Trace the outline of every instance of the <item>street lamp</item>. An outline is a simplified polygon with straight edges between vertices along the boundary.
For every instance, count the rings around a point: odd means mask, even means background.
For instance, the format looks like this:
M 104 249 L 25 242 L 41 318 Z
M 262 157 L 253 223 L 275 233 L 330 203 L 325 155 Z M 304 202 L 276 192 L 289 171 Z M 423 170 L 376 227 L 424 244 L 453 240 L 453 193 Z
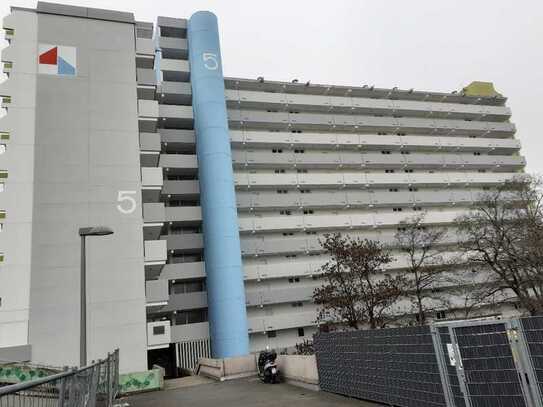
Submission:
M 114 233 L 111 228 L 103 226 L 97 226 L 95 227 L 84 227 L 79 229 L 79 234 L 81 237 L 81 264 L 80 287 L 80 366 L 82 367 L 87 364 L 86 333 L 86 253 L 85 238 L 88 236 L 101 236 L 110 235 Z

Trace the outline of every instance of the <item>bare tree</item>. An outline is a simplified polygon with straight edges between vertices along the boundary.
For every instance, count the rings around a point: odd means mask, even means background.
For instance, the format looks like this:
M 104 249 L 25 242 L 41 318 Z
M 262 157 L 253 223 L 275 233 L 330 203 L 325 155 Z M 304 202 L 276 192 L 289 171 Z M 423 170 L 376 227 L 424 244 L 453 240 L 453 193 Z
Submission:
M 512 291 L 520 304 L 529 314 L 535 315 L 543 313 L 543 197 L 540 178 L 525 176 L 506 183 L 495 190 L 483 194 L 471 212 L 457 219 L 460 247 L 472 263 L 486 267 L 502 289 Z
M 398 249 L 403 253 L 407 261 L 406 272 L 409 287 L 405 295 L 411 300 L 418 325 L 424 325 L 427 321 L 427 314 L 436 308 L 436 303 L 443 303 L 443 296 L 438 294 L 442 281 L 443 271 L 448 267 L 445 263 L 442 255 L 443 251 L 442 244 L 447 231 L 443 228 L 431 228 L 424 225 L 425 213 L 406 219 L 400 223 L 395 238 Z
M 346 322 L 349 327 L 358 329 L 367 324 L 372 329 L 383 327 L 393 318 L 392 307 L 402 293 L 405 281 L 402 276 L 391 277 L 383 272 L 383 267 L 393 260 L 378 241 L 356 239 L 336 233 L 325 235 L 321 244 L 330 256 L 330 260 L 321 267 L 325 280 L 323 285 L 315 289 L 313 296 L 315 302 L 320 305 L 319 320 L 323 321 Z
M 460 262 L 456 263 L 465 267 L 461 270 L 456 270 L 446 279 L 450 286 L 447 290 L 449 308 L 457 318 L 461 318 L 466 319 L 474 316 L 482 307 L 492 307 L 504 302 L 509 298 L 504 297 L 505 293 L 499 283 L 493 275 L 484 270 L 478 270 L 465 263 Z

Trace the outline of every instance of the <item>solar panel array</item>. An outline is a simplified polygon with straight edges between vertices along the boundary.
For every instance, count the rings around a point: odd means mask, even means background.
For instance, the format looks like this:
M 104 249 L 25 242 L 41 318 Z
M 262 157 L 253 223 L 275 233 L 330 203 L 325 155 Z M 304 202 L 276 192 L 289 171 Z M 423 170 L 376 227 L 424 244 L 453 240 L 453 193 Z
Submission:
M 446 404 L 430 328 L 426 326 L 388 329 L 341 332 L 321 333 L 315 337 L 315 344 L 321 389 L 327 391 L 390 405 L 406 407 L 445 407 Z

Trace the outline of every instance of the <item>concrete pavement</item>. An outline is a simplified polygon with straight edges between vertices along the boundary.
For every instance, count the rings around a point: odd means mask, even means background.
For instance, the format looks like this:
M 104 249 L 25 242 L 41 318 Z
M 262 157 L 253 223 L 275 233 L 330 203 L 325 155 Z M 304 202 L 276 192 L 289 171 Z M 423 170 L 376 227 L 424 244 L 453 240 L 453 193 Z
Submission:
M 200 407 L 218 406 L 223 407 L 274 407 L 278 406 L 313 407 L 379 407 L 379 405 L 324 392 L 317 392 L 286 384 L 271 385 L 262 383 L 257 377 L 220 382 L 195 381 L 195 385 L 187 387 L 178 387 L 174 389 L 140 394 L 118 400 L 117 404 L 127 403 L 131 407 L 177 407 L 181 406 Z

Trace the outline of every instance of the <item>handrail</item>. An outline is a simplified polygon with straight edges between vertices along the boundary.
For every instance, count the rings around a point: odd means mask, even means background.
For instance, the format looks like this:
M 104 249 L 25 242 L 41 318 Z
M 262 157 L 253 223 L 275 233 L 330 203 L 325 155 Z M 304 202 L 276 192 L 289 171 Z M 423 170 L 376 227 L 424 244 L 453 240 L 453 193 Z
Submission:
M 87 407 L 96 407 L 97 397 L 101 400 L 107 400 L 107 406 L 111 407 L 118 393 L 119 379 L 118 374 L 119 350 L 107 354 L 107 358 L 97 360 L 86 366 L 67 369 L 66 367 L 64 371 L 40 378 L 0 387 L 0 405 L 4 405 L 1 401 L 16 395 L 20 406 L 26 405 L 25 400 L 45 398 L 53 399 L 56 407 L 80 407 L 83 399 L 88 401 Z
M 0 396 L 21 391 L 44 384 L 53 381 L 66 377 L 70 376 L 77 373 L 83 370 L 70 370 L 38 379 L 27 381 L 10 385 L 0 387 Z

